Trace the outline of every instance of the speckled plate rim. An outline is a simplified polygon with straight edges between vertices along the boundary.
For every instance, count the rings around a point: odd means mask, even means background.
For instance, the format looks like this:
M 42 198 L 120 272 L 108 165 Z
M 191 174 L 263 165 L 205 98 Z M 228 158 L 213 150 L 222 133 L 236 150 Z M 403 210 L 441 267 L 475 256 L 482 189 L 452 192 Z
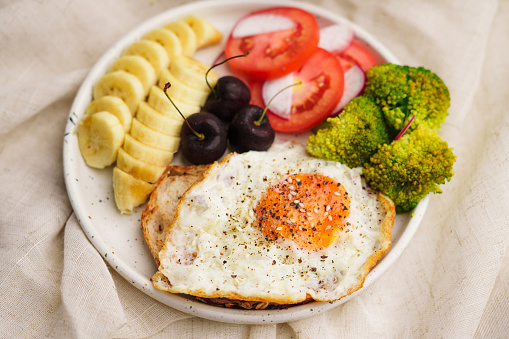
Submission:
M 82 84 L 73 102 L 65 129 L 63 148 L 63 159 L 65 183 L 71 203 L 82 228 L 90 241 L 108 264 L 134 286 L 156 300 L 183 312 L 203 318 L 222 322 L 242 324 L 262 324 L 287 322 L 305 318 L 334 308 L 361 293 L 388 269 L 404 250 L 417 230 L 428 205 L 429 196 L 422 200 L 414 210 L 411 216 L 406 218 L 404 228 L 398 238 L 393 240 L 393 245 L 389 251 L 367 276 L 362 289 L 333 303 L 315 302 L 279 310 L 243 310 L 223 308 L 205 304 L 189 298 L 160 291 L 154 288 L 148 276 L 141 274 L 132 267 L 120 256 L 116 254 L 114 246 L 97 235 L 98 226 L 83 209 L 85 203 L 76 173 L 76 169 L 84 164 L 77 159 L 79 152 L 74 132 L 77 123 L 91 100 L 91 93 L 93 85 L 106 71 L 109 64 L 131 43 L 137 40 L 145 33 L 179 17 L 199 11 L 225 9 L 239 11 L 239 16 L 249 9 L 276 6 L 290 6 L 299 7 L 331 21 L 348 23 L 355 29 L 356 36 L 378 53 L 381 58 L 388 62 L 399 63 L 396 57 L 381 43 L 361 27 L 330 11 L 309 3 L 292 1 L 274 1 L 270 0 L 252 1 L 220 0 L 195 2 L 172 8 L 146 21 L 134 29 L 115 44 L 99 59 Z

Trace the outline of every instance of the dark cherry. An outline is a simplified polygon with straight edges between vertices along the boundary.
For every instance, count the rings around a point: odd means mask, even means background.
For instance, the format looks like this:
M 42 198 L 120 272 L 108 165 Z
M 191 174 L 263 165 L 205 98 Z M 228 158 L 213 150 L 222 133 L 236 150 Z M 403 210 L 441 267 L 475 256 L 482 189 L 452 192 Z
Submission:
M 224 121 L 231 121 L 236 111 L 250 102 L 251 94 L 247 85 L 241 80 L 233 76 L 224 76 L 219 79 L 216 84 L 213 91 L 209 95 L 204 107 L 206 111 L 217 116 Z
M 225 125 L 219 118 L 212 114 L 208 113 L 197 113 L 187 117 L 187 123 L 183 124 L 181 132 L 181 149 L 185 158 L 190 162 L 194 164 L 206 164 L 211 163 L 219 159 L 225 152 L 227 145 L 227 130 Z
M 264 114 L 264 109 L 255 105 L 246 105 L 239 109 L 235 114 L 228 128 L 228 138 L 232 149 L 238 153 L 242 153 L 250 150 L 265 151 L 272 145 L 275 137 L 275 132 L 270 124 L 270 123 L 266 114 Z

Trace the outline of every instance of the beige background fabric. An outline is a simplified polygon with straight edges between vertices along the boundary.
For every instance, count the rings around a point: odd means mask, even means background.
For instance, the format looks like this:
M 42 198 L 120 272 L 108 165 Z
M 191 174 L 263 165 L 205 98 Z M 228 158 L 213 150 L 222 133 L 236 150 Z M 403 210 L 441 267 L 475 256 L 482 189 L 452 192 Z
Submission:
M 224 324 L 193 317 L 165 306 L 139 291 L 107 265 L 83 233 L 67 198 L 62 169 L 62 147 L 64 128 L 72 101 L 84 77 L 101 55 L 115 42 L 137 25 L 160 12 L 186 2 L 182 0 L 96 1 L 0 1 L 0 201 L 0 338 L 119 338 L 422 338 L 505 338 L 509 337 L 509 184 L 509 2 L 502 0 L 387 0 L 317 0 L 312 2 L 346 17 L 376 35 L 404 64 L 427 67 L 440 75 L 449 87 L 452 99 L 450 114 L 441 131 L 458 156 L 452 181 L 443 186 L 443 194 L 433 196 L 423 221 L 411 242 L 398 260 L 372 285 L 350 301 L 328 312 L 286 324 L 258 326 Z

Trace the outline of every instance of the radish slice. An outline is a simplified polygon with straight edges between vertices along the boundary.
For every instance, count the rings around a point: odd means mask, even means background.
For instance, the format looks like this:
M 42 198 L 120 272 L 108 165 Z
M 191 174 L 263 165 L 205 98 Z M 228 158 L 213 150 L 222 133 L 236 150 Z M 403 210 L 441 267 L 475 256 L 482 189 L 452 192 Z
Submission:
M 282 89 L 293 84 L 294 80 L 293 72 L 287 75 L 280 78 L 265 81 L 262 88 L 262 98 L 265 105 L 273 98 L 274 98 L 270 104 L 270 112 L 284 119 L 288 120 L 290 116 L 292 104 L 292 90 L 286 90 L 278 94 Z M 275 97 L 276 93 L 278 95 Z
M 407 130 L 409 128 L 415 117 L 415 115 L 412 115 L 411 119 L 409 121 L 406 125 L 400 132 L 396 137 L 394 140 L 396 141 L 397 140 L 403 136 L 403 135 Z
M 250 16 L 238 22 L 233 31 L 232 32 L 232 38 L 239 38 L 267 33 L 275 32 L 294 28 L 296 25 L 294 21 L 287 17 L 271 14 L 261 14 Z
M 331 116 L 335 116 L 339 114 L 342 109 L 354 98 L 360 94 L 364 89 L 366 81 L 366 76 L 364 71 L 357 65 L 352 65 L 344 74 L 344 89 L 343 94 L 338 104 L 331 115 Z
M 214 60 L 212 64 L 213 65 L 215 65 L 221 62 L 225 59 L 225 55 L 224 51 L 221 51 L 221 52 Z
M 322 48 L 334 54 L 340 53 L 348 48 L 352 42 L 354 38 L 354 32 L 353 28 L 348 25 L 344 24 L 335 24 L 320 29 L 320 38 L 319 42 L 318 47 Z

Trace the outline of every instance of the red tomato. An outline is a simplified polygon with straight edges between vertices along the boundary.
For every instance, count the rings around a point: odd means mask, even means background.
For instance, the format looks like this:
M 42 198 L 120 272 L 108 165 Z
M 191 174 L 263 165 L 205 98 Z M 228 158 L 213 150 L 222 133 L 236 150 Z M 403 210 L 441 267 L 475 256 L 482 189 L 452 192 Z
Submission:
M 225 45 L 225 54 L 227 58 L 247 53 L 251 53 L 246 57 L 231 59 L 228 64 L 237 72 L 245 73 L 254 79 L 271 79 L 280 77 L 295 71 L 306 61 L 318 46 L 319 36 L 319 29 L 315 17 L 310 13 L 298 8 L 286 7 L 278 7 L 254 12 L 240 20 L 259 15 L 274 15 L 288 18 L 295 23 L 295 28 L 235 38 L 230 35 Z
M 337 57 L 331 53 L 318 47 L 308 60 L 298 71 L 294 72 L 294 83 L 301 81 L 302 85 L 295 85 L 292 96 L 292 105 L 290 118 L 287 120 L 270 113 L 270 106 L 267 113 L 270 123 L 274 130 L 281 132 L 299 132 L 308 130 L 318 125 L 329 116 L 338 103 L 342 95 L 344 87 L 344 76 L 343 71 Z M 263 82 L 259 81 L 251 83 L 252 103 L 264 107 L 265 105 L 262 98 L 261 92 Z
M 369 50 L 358 43 L 353 41 L 349 47 L 339 55 L 340 57 L 354 60 L 361 68 L 365 71 L 378 64 L 378 63 L 375 57 Z
M 353 66 L 357 64 L 354 60 L 348 57 L 344 56 L 336 55 L 344 73 L 350 69 Z

